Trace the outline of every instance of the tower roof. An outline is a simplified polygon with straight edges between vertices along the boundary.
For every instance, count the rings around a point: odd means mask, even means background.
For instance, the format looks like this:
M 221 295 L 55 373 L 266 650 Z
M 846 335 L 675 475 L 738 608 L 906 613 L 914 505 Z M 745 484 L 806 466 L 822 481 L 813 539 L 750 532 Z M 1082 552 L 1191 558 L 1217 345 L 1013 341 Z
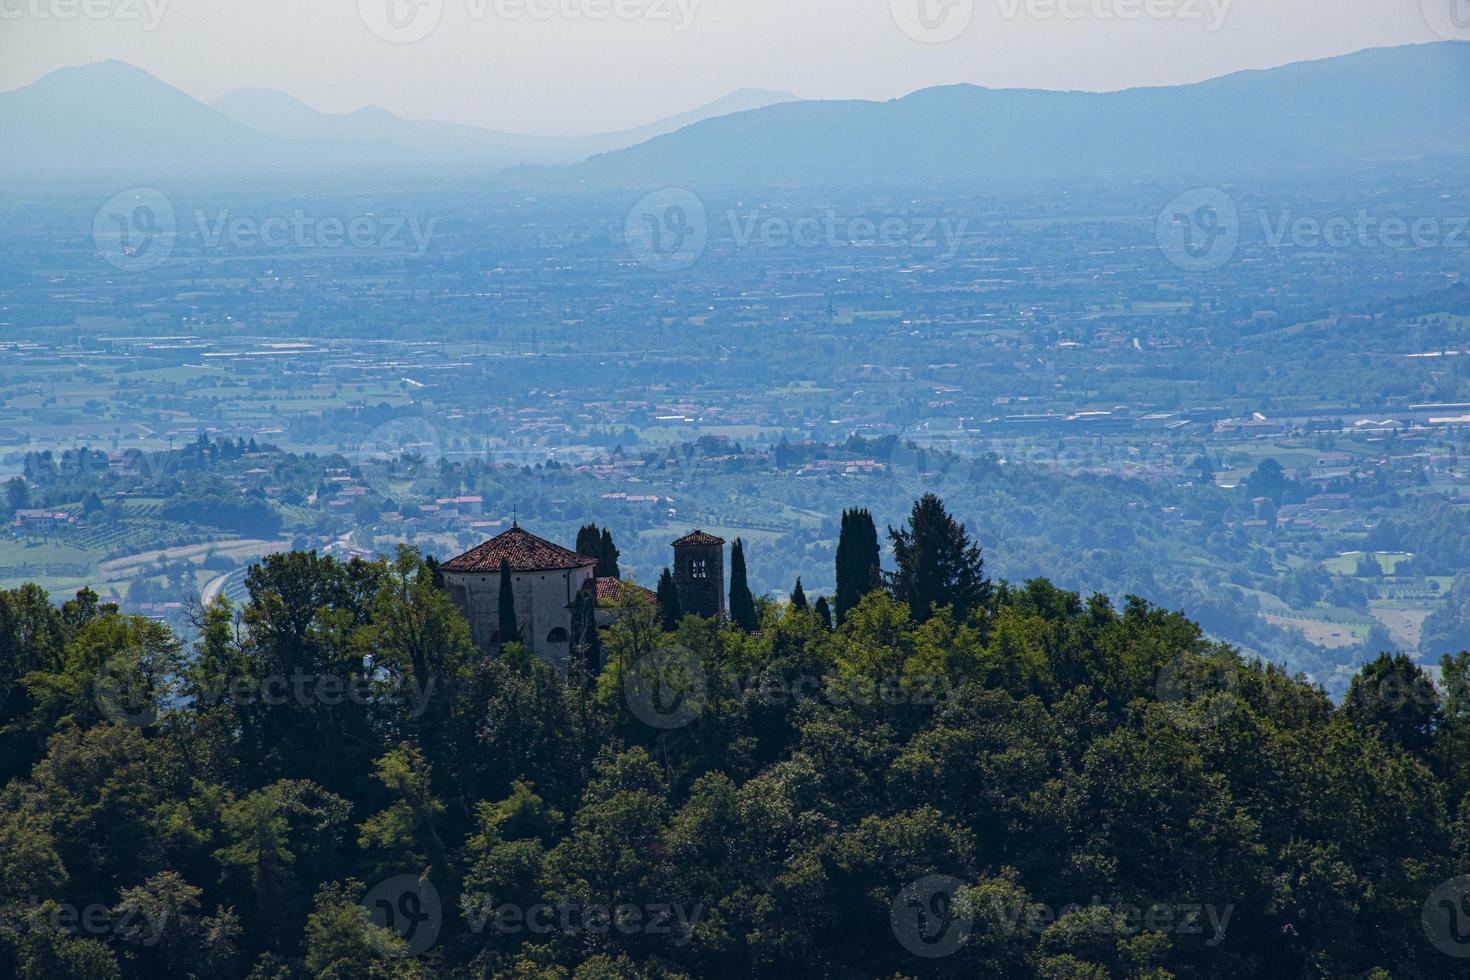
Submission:
M 689 545 L 721 546 L 725 544 L 724 539 L 707 533 L 699 529 L 695 529 L 672 543 L 674 547 Z
M 597 565 L 597 559 L 581 555 L 539 537 L 517 526 L 513 527 L 457 557 L 442 564 L 441 569 L 452 572 L 499 572 L 503 559 L 509 562 L 511 570 L 516 572 L 566 570 Z

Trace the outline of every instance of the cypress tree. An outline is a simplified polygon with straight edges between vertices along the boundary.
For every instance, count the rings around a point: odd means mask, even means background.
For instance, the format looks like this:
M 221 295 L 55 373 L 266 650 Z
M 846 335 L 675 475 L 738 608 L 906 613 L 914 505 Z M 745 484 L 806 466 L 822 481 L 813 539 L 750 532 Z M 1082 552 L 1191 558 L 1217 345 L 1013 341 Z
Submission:
M 610 530 L 605 528 L 601 530 L 597 552 L 589 553 L 589 557 L 595 557 L 599 559 L 595 574 L 599 577 L 604 577 L 617 579 L 621 577 L 618 561 L 621 552 L 615 547 Z
M 790 605 L 795 610 L 807 610 L 809 605 L 799 576 L 796 581 L 795 586 L 790 596 Z
M 598 558 L 600 564 L 601 548 L 601 534 L 598 527 L 595 523 L 590 523 L 581 527 L 577 534 L 574 550 L 579 554 L 589 558 Z
M 733 544 L 731 554 L 731 571 L 729 597 L 729 610 L 731 621 L 741 629 L 747 632 L 753 632 L 759 625 L 753 597 L 748 586 L 743 541 L 738 537 Z
M 512 573 L 508 559 L 501 558 L 498 609 L 498 622 L 500 642 L 502 647 L 509 643 L 517 643 L 521 640 L 515 609 L 515 599 L 512 581 Z
M 840 626 L 848 612 L 866 595 L 881 586 L 880 561 L 877 532 L 871 513 L 866 509 L 851 509 L 843 512 L 836 556 L 836 623 Z
M 665 566 L 659 579 L 656 591 L 656 598 L 661 614 L 663 631 L 673 632 L 683 617 L 677 589 L 670 570 Z
M 814 605 L 813 609 L 825 628 L 829 630 L 833 629 L 833 620 L 831 610 L 826 596 L 819 596 Z

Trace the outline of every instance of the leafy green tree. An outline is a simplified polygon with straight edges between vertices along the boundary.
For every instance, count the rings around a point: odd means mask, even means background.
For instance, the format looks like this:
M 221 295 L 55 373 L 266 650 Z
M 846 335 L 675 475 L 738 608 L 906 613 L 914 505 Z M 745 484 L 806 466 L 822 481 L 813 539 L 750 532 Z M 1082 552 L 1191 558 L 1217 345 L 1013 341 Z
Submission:
M 1423 669 L 1406 655 L 1385 653 L 1362 667 L 1352 680 L 1344 700 L 1344 715 L 1363 731 L 1379 731 L 1390 741 L 1417 755 L 1423 756 L 1429 751 L 1441 713 L 1440 698 L 1433 682 Z

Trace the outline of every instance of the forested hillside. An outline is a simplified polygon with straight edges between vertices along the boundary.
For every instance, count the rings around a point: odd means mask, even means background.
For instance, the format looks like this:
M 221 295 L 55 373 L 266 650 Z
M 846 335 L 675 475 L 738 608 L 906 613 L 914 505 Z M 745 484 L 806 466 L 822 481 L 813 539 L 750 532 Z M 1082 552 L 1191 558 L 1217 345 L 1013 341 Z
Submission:
M 1148 978 L 1463 976 L 1470 948 L 1470 684 L 1470 654 L 1447 658 L 1435 678 L 1406 658 L 1383 657 L 1362 669 L 1340 705 L 1308 683 L 1208 640 L 1184 613 L 985 578 L 980 552 L 930 496 L 890 535 L 897 566 L 880 575 L 867 512 L 843 514 L 836 595 L 740 605 L 739 626 L 687 617 L 674 624 L 630 588 L 616 605 L 617 623 L 583 646 L 564 673 L 509 644 L 495 657 L 480 655 L 430 563 L 406 547 L 390 560 L 345 563 L 313 553 L 274 554 L 248 573 L 248 602 L 202 609 L 196 643 L 81 594 L 58 609 L 34 586 L 0 595 L 0 977 L 115 978 L 741 977 L 746 976 Z

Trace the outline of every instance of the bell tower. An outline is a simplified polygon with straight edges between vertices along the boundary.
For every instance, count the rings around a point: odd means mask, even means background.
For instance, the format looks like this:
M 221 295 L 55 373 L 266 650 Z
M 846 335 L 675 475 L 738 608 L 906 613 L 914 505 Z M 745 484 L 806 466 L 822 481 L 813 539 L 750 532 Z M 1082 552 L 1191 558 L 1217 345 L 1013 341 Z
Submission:
M 723 617 L 725 612 L 723 553 L 724 540 L 701 530 L 695 530 L 673 542 L 675 556 L 673 574 L 682 612 L 707 617 Z

